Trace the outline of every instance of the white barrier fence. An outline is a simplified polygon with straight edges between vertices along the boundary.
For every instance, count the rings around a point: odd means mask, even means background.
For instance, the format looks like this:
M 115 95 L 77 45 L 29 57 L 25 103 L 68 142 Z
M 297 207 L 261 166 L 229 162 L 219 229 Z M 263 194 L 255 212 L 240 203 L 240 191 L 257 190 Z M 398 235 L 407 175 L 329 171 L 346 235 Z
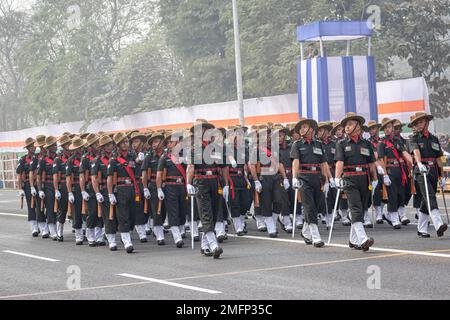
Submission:
M 0 160 L 0 188 L 3 189 L 12 189 L 10 188 L 17 189 L 16 169 L 18 164 L 18 157 L 16 153 L 9 154 L 5 154 L 1 155 Z

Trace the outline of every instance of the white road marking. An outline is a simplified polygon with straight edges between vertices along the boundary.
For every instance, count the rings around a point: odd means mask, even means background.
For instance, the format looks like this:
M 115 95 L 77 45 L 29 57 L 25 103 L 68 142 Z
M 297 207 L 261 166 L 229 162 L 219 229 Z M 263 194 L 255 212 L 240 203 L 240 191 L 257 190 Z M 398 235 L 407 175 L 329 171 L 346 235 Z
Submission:
M 25 214 L 18 214 L 8 213 L 0 212 L 0 215 L 9 216 L 16 216 L 23 217 L 27 217 L 27 215 Z
M 3 252 L 17 255 L 32 258 L 47 261 L 52 262 L 56 262 L 61 261 L 55 259 L 38 256 L 24 253 L 8 250 L 4 250 Z
M 420 251 L 406 250 L 386 248 L 370 247 L 371 252 L 372 251 L 386 252 L 401 253 L 416 255 L 427 256 L 445 258 L 450 258 L 450 254 L 435 253 L 431 252 Z M 248 235 L 238 237 L 237 235 L 229 234 L 229 236 L 233 237 L 253 239 L 260 240 L 280 242 L 294 243 L 301 244 L 305 244 L 303 240 L 284 239 L 280 238 L 271 238 L 255 236 L 246 236 Z M 345 248 L 349 249 L 348 245 L 331 243 L 324 246 Z
M 164 280 L 160 280 L 158 279 L 139 276 L 126 273 L 121 273 L 123 274 L 117 274 L 120 276 L 125 277 L 152 282 L 154 282 L 171 286 L 187 289 L 206 293 L 213 294 L 218 294 L 222 292 L 214 290 L 213 290 L 192 286 L 182 284 L 171 282 Z

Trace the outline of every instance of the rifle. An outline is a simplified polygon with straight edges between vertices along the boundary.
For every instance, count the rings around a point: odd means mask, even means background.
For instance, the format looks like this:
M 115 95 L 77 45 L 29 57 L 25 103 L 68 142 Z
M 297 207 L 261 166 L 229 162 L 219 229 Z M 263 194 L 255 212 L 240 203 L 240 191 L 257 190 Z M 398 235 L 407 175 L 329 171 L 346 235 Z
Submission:
M 24 198 L 25 197 L 21 196 L 20 205 L 20 209 L 23 209 Z
M 87 200 L 86 202 L 83 198 L 82 203 L 82 212 L 81 210 L 82 215 L 86 215 L 87 213 Z M 86 172 L 82 173 L 84 176 L 84 180 L 85 190 L 88 183 L 89 175 L 89 173 L 85 173 L 88 171 L 84 171 Z
M 162 204 L 163 200 L 159 200 L 158 202 L 157 209 L 157 214 L 160 215 L 161 213 L 162 208 Z M 163 184 L 165 180 L 166 182 L 167 176 L 167 168 L 164 168 L 163 171 L 162 176 L 162 178 Z
M 255 208 L 259 208 L 260 207 L 260 203 L 259 194 L 256 190 L 256 188 L 255 188 L 254 205 Z M 261 165 L 259 161 L 258 161 L 256 165 L 256 171 L 257 177 L 260 174 L 261 170 Z
M 57 199 L 55 197 L 54 206 L 54 211 L 56 214 L 59 210 L 59 203 Z
M 72 218 L 72 214 L 73 208 L 72 204 L 69 200 L 68 202 L 68 206 L 67 215 L 68 218 Z
M 114 220 L 114 205 L 110 203 L 109 218 L 109 220 Z M 114 172 L 113 179 L 113 188 L 117 185 L 117 181 L 118 177 L 117 172 Z
M 44 171 L 41 176 L 41 185 L 44 185 L 46 178 L 46 171 Z M 44 199 L 41 199 L 41 212 L 44 212 L 45 206 L 45 204 Z
M 97 206 L 98 218 L 101 218 L 102 216 L 102 207 L 101 203 L 97 202 Z M 100 169 L 97 175 L 97 180 L 99 186 L 100 183 L 102 174 Z
M 382 187 L 382 199 L 386 201 L 388 200 L 388 195 L 386 186 L 383 182 Z M 384 157 L 383 161 L 384 159 L 385 170 L 386 170 L 385 174 L 387 174 L 387 156 L 384 156 Z

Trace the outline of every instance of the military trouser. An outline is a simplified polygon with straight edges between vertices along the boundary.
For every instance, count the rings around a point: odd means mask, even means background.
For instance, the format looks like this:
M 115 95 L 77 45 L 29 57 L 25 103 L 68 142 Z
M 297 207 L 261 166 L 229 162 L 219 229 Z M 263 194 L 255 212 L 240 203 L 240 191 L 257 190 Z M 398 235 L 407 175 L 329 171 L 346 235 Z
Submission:
M 140 201 L 136 203 L 136 211 L 135 216 L 134 225 L 144 225 L 148 222 L 149 216 L 149 214 L 145 214 L 144 211 L 144 203 L 145 199 L 143 193 L 143 187 L 142 183 L 139 183 L 139 188 L 140 194 L 139 199 L 140 197 Z
M 131 231 L 134 227 L 136 208 L 135 190 L 133 185 L 120 185 L 120 183 L 117 187 L 116 198 L 117 202 L 116 207 L 116 213 L 118 225 L 118 229 L 120 233 L 126 233 Z
M 110 205 L 108 191 L 106 187 L 100 189 L 100 193 L 101 193 L 104 199 L 104 200 L 101 204 L 102 215 L 104 223 L 105 230 L 105 234 L 114 234 L 118 231 L 117 222 L 117 216 L 115 215 L 114 214 L 113 219 L 110 220 Z
M 90 186 L 86 188 L 86 193 L 87 191 L 89 195 L 89 199 L 87 202 L 87 209 L 86 226 L 87 228 L 92 229 L 97 228 L 95 227 L 102 228 L 103 226 L 103 219 L 98 217 L 98 208 L 97 204 L 96 195 L 91 186 Z
M 368 198 L 370 195 L 370 191 L 368 188 L 369 184 L 368 177 L 365 173 L 364 175 L 346 176 L 345 175 L 343 179 L 344 183 L 344 191 L 347 196 L 348 207 L 351 213 L 351 220 L 352 224 L 358 222 L 364 223 L 364 213 L 367 209 Z
M 38 223 L 46 223 L 45 208 L 43 209 L 45 210 L 41 210 L 41 204 L 42 200 L 40 198 L 38 194 L 34 197 L 34 203 L 36 215 L 36 219 Z M 37 188 L 36 186 L 36 191 L 38 191 Z M 44 204 L 45 206 L 45 202 L 44 200 Z
M 25 194 L 25 198 L 27 207 L 28 217 L 28 221 L 36 221 L 36 212 L 35 208 L 31 208 L 31 202 L 32 198 L 31 193 L 31 188 L 29 182 L 24 182 L 23 187 L 24 188 L 22 188 Z
M 187 194 L 184 184 L 166 184 L 164 188 L 165 199 L 166 203 L 166 213 L 168 217 L 169 224 L 171 227 L 184 225 L 186 221 L 186 198 Z
M 64 224 L 66 220 L 67 213 L 68 207 L 68 196 L 67 187 L 65 183 L 61 184 L 59 190 L 61 194 L 61 199 L 59 200 L 57 216 L 57 220 L 60 224 Z
M 204 178 L 200 179 L 194 178 L 193 182 L 195 187 L 198 188 L 198 192 L 196 194 L 197 206 L 198 204 L 199 217 L 202 223 L 203 228 L 203 232 L 215 232 L 215 224 L 217 221 L 217 217 L 222 214 L 221 200 L 220 199 L 222 196 L 218 194 L 218 183 L 217 178 Z
M 245 215 L 248 209 L 251 205 L 251 201 L 249 191 L 246 187 L 243 188 L 241 187 L 234 189 L 234 198 L 231 191 L 231 189 L 228 196 L 228 201 L 230 212 L 232 218 L 236 218 L 242 215 Z
M 406 172 L 407 176 L 406 184 L 404 187 L 404 206 L 407 206 L 409 203 L 412 197 L 411 188 L 411 179 L 408 174 L 408 170 L 406 164 L 403 164 L 404 171 Z
M 296 190 L 291 187 L 291 188 L 288 189 L 289 205 L 289 212 L 293 214 L 294 212 L 295 198 L 295 194 Z M 301 215 L 302 213 L 302 204 L 301 202 L 297 202 L 300 200 L 298 198 L 297 201 L 296 215 Z
M 320 174 L 302 174 L 299 179 L 302 180 L 303 184 L 299 191 L 302 199 L 303 210 L 305 217 L 305 222 L 312 224 L 317 224 L 318 216 L 318 207 L 320 202 L 323 195 L 321 188 Z
M 46 214 L 46 219 L 48 224 L 56 224 L 56 213 L 54 209 L 55 199 L 55 190 L 53 184 L 54 183 L 45 183 L 44 186 L 43 190 L 45 194 L 44 202 Z
M 83 224 L 83 216 L 81 212 L 82 210 L 82 201 L 83 201 L 79 184 L 73 184 L 72 187 L 72 192 L 74 196 L 74 202 L 72 205 L 72 227 L 77 230 L 77 229 L 81 229 Z
M 413 199 L 413 207 L 419 209 L 421 205 L 422 199 L 422 193 L 421 193 L 419 184 L 417 180 L 416 181 L 417 176 L 416 174 L 414 181 L 415 187 L 415 189 L 416 193 L 414 194 Z
M 427 176 L 428 195 L 430 204 L 430 210 L 438 209 L 438 205 L 436 195 L 438 183 L 438 174 L 436 168 L 432 167 Z M 429 214 L 427 200 L 427 196 L 425 186 L 425 180 L 423 174 L 416 174 L 416 180 L 418 184 L 422 198 L 420 204 L 420 212 L 425 214 Z
M 330 188 L 326 198 L 324 192 L 322 192 L 323 196 L 321 198 L 318 208 L 318 212 L 324 214 L 332 214 L 332 210 L 333 211 L 336 198 L 337 192 L 335 188 Z
M 400 167 L 388 167 L 387 172 L 391 181 L 391 185 L 387 187 L 388 198 L 387 207 L 388 212 L 397 212 L 399 207 L 404 206 L 405 196 L 405 190 L 404 192 L 405 185 L 402 185 L 402 173 Z
M 158 215 L 158 207 L 159 201 L 156 184 L 154 182 L 150 182 L 149 190 L 151 194 L 150 202 L 151 216 L 153 218 L 154 222 L 153 226 L 163 226 L 164 222 L 166 218 L 166 210 L 165 201 L 162 201 L 161 204 L 160 212 Z
M 381 183 L 378 183 L 373 194 L 373 197 L 372 196 L 368 197 L 368 203 L 367 207 L 369 208 L 373 205 L 374 207 L 378 207 L 381 206 L 382 196 L 382 191 L 383 183 L 382 185 L 383 177 L 382 175 L 377 175 L 378 181 Z M 373 202 L 372 199 L 373 198 Z
M 281 180 L 279 175 L 276 174 L 272 175 L 261 175 L 259 179 L 261 183 L 262 187 L 262 191 L 259 196 L 260 200 L 260 207 L 255 209 L 255 215 L 261 215 L 265 217 L 272 217 L 272 213 L 280 214 L 282 206 L 281 205 L 282 199 L 281 195 L 283 190 Z

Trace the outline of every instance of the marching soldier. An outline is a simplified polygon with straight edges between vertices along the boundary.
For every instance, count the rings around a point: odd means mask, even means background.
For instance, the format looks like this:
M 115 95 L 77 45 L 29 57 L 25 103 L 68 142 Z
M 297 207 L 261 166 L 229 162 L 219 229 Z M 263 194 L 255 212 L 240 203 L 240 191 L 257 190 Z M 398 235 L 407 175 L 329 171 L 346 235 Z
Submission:
M 28 212 L 28 220 L 30 225 L 31 231 L 33 237 L 37 237 L 39 235 L 39 231 L 38 224 L 36 218 L 35 204 L 32 204 L 31 186 L 29 178 L 30 168 L 34 156 L 35 148 L 34 143 L 35 145 L 36 140 L 30 137 L 25 140 L 25 144 L 24 149 L 26 149 L 27 153 L 19 159 L 19 163 L 16 170 L 17 178 L 17 183 L 20 187 L 19 196 L 26 199 L 27 208 Z
M 183 131 L 176 131 L 165 138 L 162 144 L 167 147 L 167 151 L 160 158 L 158 164 L 156 182 L 159 201 L 165 200 L 166 212 L 174 241 L 177 247 L 180 248 L 184 245 L 182 234 L 185 233 L 184 228 L 186 220 L 186 199 L 187 195 L 186 190 L 186 165 L 184 161 L 182 151 L 178 144 L 180 138 L 183 138 Z
M 107 182 L 110 204 L 116 207 L 115 214 L 117 216 L 118 228 L 123 243 L 127 253 L 132 253 L 134 249 L 131 239 L 130 232 L 134 219 L 137 203 L 141 201 L 139 186 L 135 174 L 136 165 L 134 156 L 130 151 L 130 147 L 128 137 L 123 133 L 118 133 L 114 135 L 114 141 L 117 147 L 117 156 L 110 159 L 108 167 L 108 175 Z M 114 184 L 113 178 L 116 173 L 117 177 L 116 192 L 113 191 Z
M 404 172 L 406 172 L 407 176 L 406 184 L 404 190 L 403 188 L 404 194 L 404 206 L 399 208 L 399 214 L 402 225 L 406 225 L 410 223 L 410 221 L 407 217 L 405 208 L 408 204 L 412 196 L 411 187 L 412 169 L 412 165 L 405 161 L 401 161 L 403 168 Z M 403 138 L 401 134 L 403 125 L 400 121 L 396 119 L 394 123 L 394 136 L 398 139 L 401 144 L 403 149 L 404 149 L 410 154 L 408 142 Z
M 47 151 L 46 156 L 41 158 L 39 161 L 37 176 L 37 184 L 39 192 L 39 197 L 44 204 L 41 205 L 41 209 L 45 208 L 47 223 L 52 240 L 57 241 L 58 239 L 56 225 L 56 213 L 54 209 L 55 197 L 55 190 L 53 180 L 53 172 L 54 160 L 56 156 L 57 146 L 57 139 L 51 135 L 46 138 L 46 144 L 44 147 Z
M 145 134 L 138 132 L 132 132 L 130 141 L 131 143 L 131 148 L 136 158 L 135 160 L 136 164 L 135 170 L 135 176 L 139 186 L 140 196 L 141 201 L 137 202 L 135 217 L 133 223 L 141 243 L 144 243 L 148 241 L 146 231 L 145 229 L 148 221 L 149 214 L 144 212 L 144 187 L 142 183 L 141 176 L 141 167 L 144 160 L 145 160 L 144 145 L 146 138 Z
M 143 190 L 144 196 L 149 203 L 149 212 L 153 217 L 149 219 L 150 223 L 146 227 L 148 231 L 150 231 L 150 227 L 153 228 L 153 232 L 156 237 L 158 245 L 165 245 L 164 236 L 164 230 L 163 226 L 166 216 L 166 209 L 163 201 L 159 200 L 156 182 L 157 169 L 159 160 L 163 152 L 161 143 L 165 136 L 160 132 L 155 132 L 150 137 L 147 143 L 150 147 L 150 150 L 145 157 L 141 167 L 143 184 L 145 187 Z
M 302 230 L 303 228 L 304 216 L 303 216 L 301 199 L 298 199 L 297 210 L 296 219 L 295 223 L 297 229 Z M 291 149 L 293 144 L 301 138 L 300 134 L 297 132 L 295 132 L 295 124 L 291 124 L 289 128 L 289 132 L 291 139 Z M 295 190 L 291 187 L 289 190 L 290 213 L 291 211 L 293 214 L 294 208 L 295 194 L 296 190 Z M 292 167 L 290 175 L 287 173 L 288 177 L 292 179 Z
M 229 214 L 228 210 L 229 210 L 228 204 L 224 197 L 219 197 L 220 201 L 220 208 L 219 213 L 216 220 L 215 227 L 215 232 L 219 243 L 222 243 L 223 241 L 228 239 L 227 233 L 228 219 Z M 211 142 L 215 144 L 218 148 L 222 150 L 220 154 L 225 156 L 226 151 L 226 147 L 224 143 L 226 132 L 225 128 L 215 128 L 214 133 L 211 138 Z M 222 177 L 223 176 L 221 172 L 222 168 L 218 167 L 219 175 L 219 194 L 223 195 L 222 194 L 222 187 L 224 184 Z M 226 165 L 227 160 L 225 158 L 221 161 Z M 225 167 L 229 170 L 228 166 Z
M 296 125 L 295 130 L 299 133 L 302 138 L 293 144 L 291 152 L 291 158 L 293 158 L 293 177 L 292 184 L 294 189 L 300 189 L 299 191 L 302 199 L 303 209 L 305 216 L 305 222 L 301 234 L 306 244 L 312 244 L 317 248 L 325 246 L 321 239 L 318 227 L 318 207 L 323 195 L 321 188 L 321 175 L 325 176 L 326 181 L 323 187 L 324 192 L 327 193 L 330 185 L 328 181 L 331 181 L 333 188 L 334 184 L 327 162 L 322 143 L 314 138 L 319 124 L 314 120 L 302 118 Z
M 57 235 L 57 240 L 62 243 L 64 240 L 63 232 L 68 210 L 68 194 L 66 180 L 66 168 L 67 162 L 71 155 L 69 149 L 70 144 L 71 146 L 71 140 L 68 135 L 64 135 L 59 138 L 59 145 L 62 149 L 57 155 L 54 161 L 53 170 L 52 169 L 53 177 L 53 181 L 55 192 L 55 197 L 57 204 L 58 208 L 57 212 L 57 221 L 56 225 Z
M 272 127 L 275 129 L 274 136 L 278 134 L 279 144 L 279 160 L 283 165 L 288 181 L 292 181 L 292 160 L 290 156 L 292 145 L 287 139 L 288 134 L 289 130 L 281 125 L 277 124 Z M 293 190 L 289 185 L 288 189 L 282 188 L 278 188 L 281 210 L 281 214 L 278 219 L 282 229 L 288 233 L 291 233 L 293 228 L 290 213 L 293 212 L 293 204 L 295 196 Z
M 447 229 L 447 224 L 443 223 L 438 207 L 436 196 L 438 181 L 441 187 L 445 187 L 445 179 L 443 176 L 443 166 L 440 158 L 443 154 L 437 137 L 430 133 L 428 129 L 429 123 L 434 117 L 423 112 L 417 112 L 408 126 L 414 128 L 415 133 L 411 139 L 411 149 L 414 153 L 416 164 L 414 171 L 416 179 L 422 195 L 422 199 L 419 213 L 418 230 L 418 236 L 425 238 L 431 237 L 428 233 L 428 221 L 431 218 L 438 237 L 442 237 Z M 428 211 L 428 202 L 430 209 Z
M 339 207 L 340 217 L 342 217 L 342 225 L 344 226 L 348 226 L 352 225 L 348 217 L 348 206 L 347 199 L 345 194 L 341 194 L 341 196 L 339 202 Z M 338 122 L 333 124 L 333 129 L 331 130 L 332 140 L 334 140 L 336 144 L 343 140 L 345 140 L 345 134 L 344 129 L 340 122 Z
M 224 198 L 228 198 L 228 169 L 224 162 L 223 149 L 216 147 L 210 148 L 208 139 L 204 135 L 207 129 L 214 129 L 213 125 L 202 119 L 198 119 L 190 130 L 194 135 L 194 149 L 187 168 L 187 191 L 189 196 L 195 196 L 197 201 L 199 216 L 201 220 L 203 230 L 201 244 L 201 253 L 209 256 L 212 252 L 214 259 L 218 259 L 223 252 L 223 250 L 218 244 L 216 236 L 214 232 L 215 223 L 221 209 L 221 202 L 219 193 L 218 176 L 219 172 L 218 168 L 222 168 L 221 172 L 225 184 L 222 191 Z
M 255 200 L 255 212 L 256 216 L 260 215 L 264 217 L 264 222 L 267 227 L 267 231 L 270 238 L 276 238 L 278 235 L 276 224 L 278 220 L 278 215 L 282 212 L 281 205 L 282 200 L 281 196 L 282 188 L 286 190 L 290 187 L 283 164 L 279 162 L 279 156 L 275 150 L 271 150 L 272 141 L 272 133 L 271 129 L 263 129 L 258 132 L 256 143 L 252 145 L 252 150 L 253 156 L 250 157 L 249 167 L 255 184 L 255 196 L 259 197 L 261 202 L 258 208 Z M 278 131 L 273 138 L 278 139 Z
M 40 230 L 43 239 L 49 238 L 49 231 L 47 223 L 46 224 L 45 210 L 43 210 L 41 202 L 41 196 L 43 195 L 43 191 L 39 196 L 36 189 L 38 186 L 37 182 L 38 172 L 38 168 L 40 160 L 45 157 L 46 153 L 45 147 L 45 141 L 46 137 L 43 135 L 38 135 L 36 138 L 36 146 L 35 155 L 31 163 L 29 173 L 29 178 L 31 186 L 31 193 L 35 207 L 39 231 Z M 42 186 L 39 187 L 42 188 Z
M 412 166 L 412 161 L 411 157 L 400 140 L 393 134 L 395 119 L 383 118 L 380 129 L 384 131 L 385 136 L 378 144 L 377 155 L 378 153 L 378 161 L 383 168 L 383 170 L 377 169 L 379 173 L 383 173 L 383 182 L 387 190 L 388 198 L 388 209 L 389 221 L 395 229 L 401 229 L 401 223 L 399 219 L 399 212 L 402 207 L 404 212 L 405 200 L 405 194 L 404 190 L 407 186 L 407 173 L 402 163 L 404 160 Z M 403 220 L 407 217 L 403 216 Z
M 80 172 L 81 160 L 83 153 L 83 148 L 85 141 L 79 137 L 74 137 L 69 148 L 72 153 L 72 155 L 67 162 L 66 167 L 66 183 L 68 195 L 69 206 L 68 210 L 72 211 L 72 226 L 75 231 L 75 239 L 76 245 L 83 245 L 84 238 L 83 231 L 82 200 L 83 202 L 80 186 Z
M 375 158 L 373 149 L 370 142 L 361 138 L 362 127 L 365 121 L 363 117 L 359 116 L 350 111 L 341 122 L 341 126 L 344 127 L 347 138 L 337 143 L 335 156 L 336 164 L 336 170 L 335 183 L 337 187 L 342 188 L 347 196 L 348 205 L 350 209 L 352 222 L 351 226 L 349 247 L 360 249 L 367 252 L 374 243 L 374 239 L 367 236 L 363 226 L 364 216 L 368 202 L 368 197 L 372 189 L 376 188 L 378 183 L 375 165 Z M 371 175 L 373 180 L 371 181 Z
M 331 138 L 332 123 L 326 122 L 322 122 L 318 124 L 317 138 L 322 144 L 323 149 L 326 160 L 332 176 L 333 178 L 335 171 L 335 166 L 334 157 L 336 148 L 336 144 Z M 327 228 L 331 225 L 332 213 L 333 208 L 336 197 L 336 188 L 330 188 L 326 194 L 324 191 L 319 207 L 319 212 L 324 213 L 323 218 L 321 222 L 327 224 Z
M 241 127 L 237 127 L 236 129 L 232 129 L 227 132 L 227 140 L 229 141 L 227 153 L 227 159 L 229 174 L 229 183 L 230 191 L 227 200 L 236 233 L 238 236 L 242 236 L 247 232 L 246 227 L 245 216 L 251 205 L 250 191 L 251 185 L 246 176 L 248 170 L 247 163 L 249 159 L 248 149 L 245 143 L 244 136 L 245 134 Z
M 117 226 L 117 218 L 114 214 L 110 217 L 110 205 L 107 186 L 107 175 L 108 165 L 112 157 L 114 146 L 113 140 L 108 135 L 104 135 L 99 138 L 98 144 L 99 152 L 92 165 L 91 174 L 91 179 L 93 191 L 95 192 L 95 198 L 100 205 L 98 209 L 100 209 L 104 224 L 106 237 L 108 242 L 109 248 L 112 252 L 117 250 L 116 235 L 118 229 Z
M 103 238 L 103 219 L 99 216 L 96 195 L 91 180 L 91 171 L 98 153 L 98 144 L 100 137 L 96 134 L 91 134 L 87 135 L 85 146 L 88 152 L 82 156 L 80 170 L 80 186 L 84 204 L 83 203 L 84 210 L 83 215 L 87 214 L 86 221 L 86 236 L 90 247 L 101 246 L 105 245 Z
M 383 208 L 384 204 L 382 201 L 382 185 L 380 182 L 377 186 L 373 192 L 373 196 L 369 198 L 369 209 L 373 205 L 375 210 L 376 218 L 376 224 L 383 224 Z M 375 121 L 371 120 L 368 123 L 368 128 L 370 136 L 369 140 L 371 143 L 374 151 L 375 159 L 378 159 L 378 152 L 377 154 L 378 145 L 380 141 L 379 132 L 381 125 Z M 381 181 L 384 174 L 384 169 L 377 165 L 378 181 Z

